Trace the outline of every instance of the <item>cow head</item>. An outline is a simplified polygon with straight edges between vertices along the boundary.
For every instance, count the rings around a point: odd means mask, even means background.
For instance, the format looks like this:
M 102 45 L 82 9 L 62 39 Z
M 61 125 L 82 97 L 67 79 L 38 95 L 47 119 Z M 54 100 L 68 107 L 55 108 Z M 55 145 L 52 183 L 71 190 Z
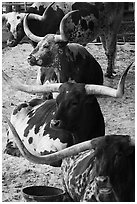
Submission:
M 114 191 L 116 194 L 119 201 L 128 201 L 132 199 L 133 201 L 134 197 L 135 181 L 135 146 L 129 143 L 129 137 L 127 136 L 121 136 L 111 135 L 111 137 L 107 136 L 103 138 L 101 143 L 98 143 L 97 147 L 95 150 L 95 159 L 96 157 L 95 164 L 95 171 L 97 175 L 97 176 L 106 178 L 109 177 L 109 179 Z
M 7 29 L 8 27 L 9 33 L 9 38 L 7 42 L 7 45 L 11 47 L 13 47 L 17 45 L 22 39 L 25 35 L 23 27 L 23 19 L 25 15 L 25 13 L 11 12 L 9 13 L 3 14 L 2 16 L 2 20 L 6 25 Z
M 57 47 L 55 43 L 55 35 L 53 34 L 47 34 L 45 38 L 41 41 L 40 41 L 32 52 L 29 56 L 28 58 L 28 62 L 29 62 L 31 66 L 35 65 L 47 67 L 45 66 L 52 64 L 54 60 L 57 53 Z
M 29 29 L 26 22 L 27 22 L 27 15 L 24 19 L 24 24 L 25 32 L 30 39 L 36 42 L 38 42 L 38 44 L 34 50 L 32 52 L 28 58 L 28 60 L 31 65 L 46 66 L 52 63 L 56 56 L 59 51 L 60 53 L 59 47 L 65 46 L 68 42 L 67 38 L 64 31 L 65 29 L 65 24 L 68 19 L 68 17 L 74 13 L 79 12 L 76 10 L 70 12 L 63 17 L 60 24 L 60 35 L 54 34 L 48 34 L 44 37 L 40 37 L 33 34 Z
M 52 127 L 57 129 L 60 128 L 66 129 L 72 132 L 74 132 L 82 127 L 79 126 L 85 126 L 79 121 L 83 121 L 84 124 L 84 121 L 85 117 L 89 117 L 87 115 L 87 109 L 92 115 L 92 112 L 94 116 L 94 109 L 96 109 L 96 105 L 95 104 L 97 103 L 96 98 L 92 95 L 90 95 L 86 94 L 85 85 L 83 84 L 79 84 L 71 82 L 67 82 L 60 86 L 59 90 L 59 94 L 56 99 L 57 109 L 55 117 L 55 119 L 51 121 L 51 125 Z M 93 110 L 90 109 L 89 106 L 93 108 Z

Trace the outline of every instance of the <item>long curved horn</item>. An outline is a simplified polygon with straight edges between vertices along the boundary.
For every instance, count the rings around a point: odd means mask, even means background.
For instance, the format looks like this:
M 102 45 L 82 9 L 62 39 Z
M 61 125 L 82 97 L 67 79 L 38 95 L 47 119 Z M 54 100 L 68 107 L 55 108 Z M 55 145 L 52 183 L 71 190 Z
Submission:
M 27 18 L 28 20 L 31 19 L 41 21 L 45 20 L 47 16 L 47 13 L 52 6 L 55 2 L 52 2 L 52 3 L 48 5 L 44 12 L 42 16 L 37 14 L 31 13 L 30 12 Z
M 59 87 L 63 84 L 61 83 L 46 83 L 43 85 L 28 85 L 20 83 L 18 80 L 15 80 L 7 75 L 3 70 L 2 72 L 2 76 L 5 81 L 12 87 L 17 90 L 25 92 L 34 94 L 37 93 L 55 92 L 57 92 L 59 91 Z M 89 85 L 85 85 L 85 87 L 86 93 L 90 95 L 91 94 L 105 96 L 118 97 L 122 97 L 124 93 L 124 88 L 126 76 L 129 69 L 133 63 L 133 61 L 127 68 L 124 72 L 119 81 L 118 87 L 119 88 L 115 89 L 109 87 L 98 85 L 92 85 L 94 84 Z
M 75 155 L 81 152 L 86 150 L 90 150 L 93 149 L 102 138 L 102 137 L 95 138 L 95 139 L 84 142 L 77 144 L 65 149 L 55 153 L 44 156 L 36 155 L 36 153 L 34 152 L 32 153 L 28 151 L 22 142 L 16 130 L 12 124 L 6 116 L 5 118 L 12 132 L 16 142 L 16 144 L 20 151 L 23 156 L 28 160 L 34 163 L 45 164 L 50 165 L 50 164 L 63 159 L 70 156 Z
M 128 71 L 133 63 L 133 61 L 126 69 L 122 75 L 119 81 L 117 89 L 114 89 L 109 87 L 97 85 L 85 85 L 85 87 L 86 93 L 90 95 L 90 94 L 99 95 L 114 97 L 119 98 L 123 96 L 124 92 L 125 81 L 127 74 Z
M 23 22 L 24 31 L 28 38 L 35 42 L 37 42 L 37 43 L 41 41 L 44 37 L 37 36 L 32 33 L 29 28 L 27 23 L 27 19 L 29 14 L 25 15 Z
M 19 82 L 17 81 L 19 80 L 14 80 L 14 79 L 10 77 L 2 70 L 2 76 L 4 80 L 5 81 L 12 87 L 17 90 L 25 92 L 34 94 L 37 93 L 55 92 L 58 92 L 59 88 L 62 83 L 56 83 L 50 84 L 52 83 L 46 83 L 43 85 L 33 85 L 35 86 L 23 84 Z
M 55 2 L 54 2 L 50 4 L 45 10 L 42 16 L 39 16 L 41 15 L 31 13 L 26 15 L 24 18 L 23 22 L 24 30 L 25 34 L 29 37 L 28 38 L 35 42 L 37 42 L 41 41 L 44 37 L 37 36 L 33 34 L 30 30 L 28 26 L 28 22 L 27 24 L 28 19 L 32 19 L 36 20 L 43 21 L 46 19 L 47 13 L 48 11 Z
M 52 2 L 52 3 L 48 5 L 44 12 L 42 16 L 43 16 L 43 19 L 42 20 L 46 18 L 47 14 L 47 13 L 51 7 L 52 7 L 55 2 Z
M 65 25 L 67 20 L 69 16 L 73 13 L 79 12 L 79 10 L 75 10 L 71 11 L 65 15 L 62 19 L 60 23 L 60 30 L 59 28 L 60 32 L 60 35 L 55 35 L 55 38 L 56 42 L 62 41 L 66 41 L 64 42 L 68 41 L 68 40 L 65 34 Z

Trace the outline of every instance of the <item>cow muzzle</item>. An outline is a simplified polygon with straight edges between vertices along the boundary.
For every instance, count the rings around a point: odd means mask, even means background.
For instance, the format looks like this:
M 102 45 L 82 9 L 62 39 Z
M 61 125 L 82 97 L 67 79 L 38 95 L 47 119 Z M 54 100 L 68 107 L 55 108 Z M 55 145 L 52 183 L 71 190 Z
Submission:
M 7 40 L 7 46 L 12 47 L 16 46 L 17 44 L 15 40 Z
M 36 65 L 41 66 L 42 66 L 43 62 L 43 60 L 41 59 L 36 59 L 36 57 L 32 55 L 29 55 L 28 59 L 28 63 L 32 66 Z
M 97 201 L 100 202 L 110 202 L 114 201 L 112 202 L 118 201 L 118 199 L 114 191 L 110 182 L 110 180 L 108 176 L 99 176 L 94 178 L 96 179 L 94 180 L 96 188 L 97 189 L 95 194 L 97 195 L 95 196 Z
M 37 64 L 37 60 L 36 59 L 33 55 L 29 55 L 28 60 L 29 64 L 32 66 Z
M 14 38 L 14 37 L 10 32 L 9 37 L 8 41 L 7 39 L 7 44 L 9 47 L 13 47 L 17 45 L 18 44 L 18 40 Z

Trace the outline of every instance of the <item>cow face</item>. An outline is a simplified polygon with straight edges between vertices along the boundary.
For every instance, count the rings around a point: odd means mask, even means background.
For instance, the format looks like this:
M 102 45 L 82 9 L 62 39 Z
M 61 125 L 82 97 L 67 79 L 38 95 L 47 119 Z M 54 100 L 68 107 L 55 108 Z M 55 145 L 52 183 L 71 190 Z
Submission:
M 61 128 L 73 131 L 77 128 L 79 118 L 81 113 L 80 110 L 82 110 L 82 107 L 84 102 L 86 98 L 86 94 L 85 92 L 84 85 L 77 86 L 76 87 L 74 83 L 68 83 L 70 82 L 66 83 L 62 86 L 60 88 L 60 93 L 57 97 L 56 100 L 57 106 L 57 110 L 55 118 L 54 122 L 53 120 L 54 127 L 59 128 Z
M 4 14 L 2 17 L 3 20 L 6 24 L 7 29 L 8 27 L 9 32 L 10 36 L 9 34 L 9 40 L 8 38 L 7 44 L 8 46 L 13 47 L 17 45 L 21 40 L 24 36 L 25 35 L 23 27 L 23 20 L 25 13 L 9 12 L 11 13 Z
M 54 125 L 51 127 L 58 128 L 62 128 L 74 132 L 77 128 L 78 130 L 79 122 L 81 119 L 81 117 L 85 117 L 84 113 L 85 107 L 88 104 L 89 100 L 88 101 L 89 96 L 87 96 L 84 88 L 84 84 L 77 84 L 68 82 L 66 83 L 65 83 L 61 86 L 59 92 L 61 93 L 57 96 L 56 101 L 57 105 L 57 109 L 54 121 L 53 119 L 51 125 Z M 90 102 L 91 104 L 94 100 L 94 96 L 90 96 Z
M 130 138 L 123 136 L 119 136 L 113 135 L 115 136 L 108 136 L 104 137 L 104 142 L 102 139 L 102 141 L 97 147 L 95 151 L 96 160 L 95 161 L 96 166 L 95 170 L 98 176 L 107 176 L 110 178 L 110 182 L 119 199 L 120 200 L 125 201 L 129 200 L 134 197 L 133 192 L 130 188 L 134 188 L 134 182 L 135 174 L 133 173 L 135 169 L 135 147 L 130 145 L 128 139 Z M 132 192 L 131 194 L 129 193 Z
M 55 43 L 55 35 L 53 34 L 49 34 L 45 36 L 44 39 L 39 42 L 36 47 L 29 56 L 28 59 L 28 61 L 32 67 L 34 65 L 42 66 L 46 66 L 51 64 L 55 58 L 55 56 L 57 52 L 57 45 Z

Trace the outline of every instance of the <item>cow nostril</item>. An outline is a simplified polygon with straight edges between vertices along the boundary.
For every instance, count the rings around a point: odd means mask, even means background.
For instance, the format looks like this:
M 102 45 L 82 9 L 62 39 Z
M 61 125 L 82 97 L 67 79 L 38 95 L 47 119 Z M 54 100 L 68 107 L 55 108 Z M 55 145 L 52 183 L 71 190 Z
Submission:
M 36 62 L 36 58 L 32 55 L 29 55 L 28 57 L 28 61 L 31 65 L 35 65 L 37 61 Z
M 34 59 L 36 58 L 32 55 L 29 55 L 28 58 L 28 60 L 33 59 Z

